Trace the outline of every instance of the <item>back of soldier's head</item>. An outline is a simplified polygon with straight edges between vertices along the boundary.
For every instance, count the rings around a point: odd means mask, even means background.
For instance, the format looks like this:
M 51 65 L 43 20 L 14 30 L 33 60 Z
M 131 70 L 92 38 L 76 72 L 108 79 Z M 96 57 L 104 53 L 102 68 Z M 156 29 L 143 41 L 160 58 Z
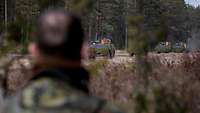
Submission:
M 81 56 L 80 52 L 84 41 L 84 34 L 80 18 L 74 15 L 63 10 L 57 9 L 51 9 L 41 14 L 41 16 L 39 17 L 36 30 L 37 30 L 37 34 L 35 42 L 37 45 L 41 53 L 45 55 L 60 57 L 73 60 L 80 60 Z

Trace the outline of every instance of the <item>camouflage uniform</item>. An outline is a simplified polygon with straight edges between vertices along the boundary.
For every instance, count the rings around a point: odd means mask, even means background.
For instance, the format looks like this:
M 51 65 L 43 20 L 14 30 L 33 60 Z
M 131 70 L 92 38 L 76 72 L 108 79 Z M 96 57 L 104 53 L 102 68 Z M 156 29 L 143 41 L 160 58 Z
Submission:
M 81 89 L 76 88 L 71 85 L 70 81 L 65 82 L 64 77 L 62 81 L 60 78 L 56 78 L 55 76 L 47 77 L 49 76 L 44 76 L 33 80 L 33 81 L 29 86 L 25 88 L 19 96 L 15 100 L 19 104 L 18 108 L 13 108 L 16 110 L 12 110 L 16 113 L 17 110 L 20 113 L 121 113 L 118 109 L 102 100 L 98 98 L 90 96 L 86 92 L 79 90 Z M 8 112 L 11 113 L 11 111 Z

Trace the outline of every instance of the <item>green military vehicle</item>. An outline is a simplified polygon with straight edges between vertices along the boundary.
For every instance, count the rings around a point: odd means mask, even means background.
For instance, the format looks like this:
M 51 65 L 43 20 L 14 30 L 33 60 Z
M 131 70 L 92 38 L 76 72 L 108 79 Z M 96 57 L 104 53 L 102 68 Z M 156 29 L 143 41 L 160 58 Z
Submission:
M 172 51 L 172 44 L 169 42 L 160 42 L 155 48 L 155 52 L 160 53 L 168 53 Z
M 155 51 L 158 53 L 167 53 L 171 52 L 178 53 L 182 53 L 186 51 L 186 44 L 182 42 L 178 42 L 171 44 L 173 43 L 167 42 L 161 42 L 155 47 Z
M 187 47 L 186 48 L 186 43 L 180 42 L 176 42 L 178 43 L 173 44 L 172 48 L 172 52 L 178 53 L 182 53 L 185 52 Z
M 102 56 L 110 59 L 114 57 L 115 55 L 115 49 L 114 44 L 110 43 L 103 44 L 101 43 L 95 43 L 95 42 L 91 44 L 90 47 L 90 59 L 95 59 L 97 57 L 102 57 Z

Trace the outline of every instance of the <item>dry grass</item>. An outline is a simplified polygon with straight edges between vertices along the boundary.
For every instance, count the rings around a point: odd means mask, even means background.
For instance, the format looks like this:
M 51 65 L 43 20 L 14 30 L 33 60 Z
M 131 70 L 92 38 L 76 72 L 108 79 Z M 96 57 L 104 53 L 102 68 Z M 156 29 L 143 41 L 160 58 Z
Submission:
M 92 80 L 91 89 L 92 93 L 96 95 L 116 103 L 122 107 L 126 111 L 130 113 L 187 113 L 185 112 L 192 113 L 199 113 L 200 111 L 200 77 L 199 75 L 200 71 L 200 54 L 185 54 L 180 57 L 182 58 L 178 64 L 172 64 L 175 62 L 170 62 L 166 65 L 162 63 L 163 62 L 156 57 L 151 57 L 148 61 L 151 67 L 151 69 L 145 77 L 137 74 L 137 70 L 135 67 L 131 70 L 126 66 L 122 64 L 121 65 L 117 64 L 109 64 L 104 66 L 99 73 L 98 76 L 93 76 Z M 175 58 L 171 60 L 177 60 Z
M 181 54 L 181 56 L 177 54 L 173 55 L 169 55 L 171 61 L 164 60 L 159 56 L 148 57 L 147 61 L 150 69 L 142 69 L 147 67 L 141 64 L 138 70 L 136 64 L 132 63 L 126 64 L 122 64 L 109 62 L 105 60 L 96 61 L 88 64 L 87 67 L 92 72 L 90 73 L 96 76 L 91 76 L 91 90 L 92 94 L 99 96 L 117 104 L 128 113 L 200 113 L 200 76 L 199 77 L 200 69 L 200 54 Z M 9 86 L 8 85 L 9 92 L 14 92 L 18 89 L 27 76 L 18 73 L 25 73 L 17 68 L 20 67 L 25 67 L 20 64 L 25 64 L 24 59 L 20 60 L 14 61 L 12 65 L 9 69 L 7 82 Z M 145 71 L 143 76 L 138 73 L 139 69 Z M 15 76 L 19 74 L 21 76 Z

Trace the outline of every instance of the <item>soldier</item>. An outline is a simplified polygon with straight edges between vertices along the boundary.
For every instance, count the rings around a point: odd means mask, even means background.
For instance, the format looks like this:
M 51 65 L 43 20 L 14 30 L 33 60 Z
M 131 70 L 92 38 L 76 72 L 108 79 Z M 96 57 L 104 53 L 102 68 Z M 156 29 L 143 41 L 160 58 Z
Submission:
M 18 96 L 12 98 L 6 102 L 8 106 L 4 105 L 9 109 L 4 110 L 4 113 L 17 113 L 15 112 L 24 113 L 121 113 L 117 108 L 109 104 L 105 101 L 95 97 L 90 96 L 88 87 L 89 81 L 89 76 L 87 71 L 83 67 L 81 63 L 81 51 L 83 44 L 84 40 L 84 36 L 83 29 L 81 24 L 81 20 L 76 16 L 72 14 L 68 13 L 63 10 L 57 10 L 49 10 L 45 12 L 39 17 L 37 25 L 37 34 L 34 40 L 29 47 L 29 51 L 33 61 L 34 61 L 35 67 L 33 70 L 33 77 L 27 86 L 21 91 L 20 91 Z

